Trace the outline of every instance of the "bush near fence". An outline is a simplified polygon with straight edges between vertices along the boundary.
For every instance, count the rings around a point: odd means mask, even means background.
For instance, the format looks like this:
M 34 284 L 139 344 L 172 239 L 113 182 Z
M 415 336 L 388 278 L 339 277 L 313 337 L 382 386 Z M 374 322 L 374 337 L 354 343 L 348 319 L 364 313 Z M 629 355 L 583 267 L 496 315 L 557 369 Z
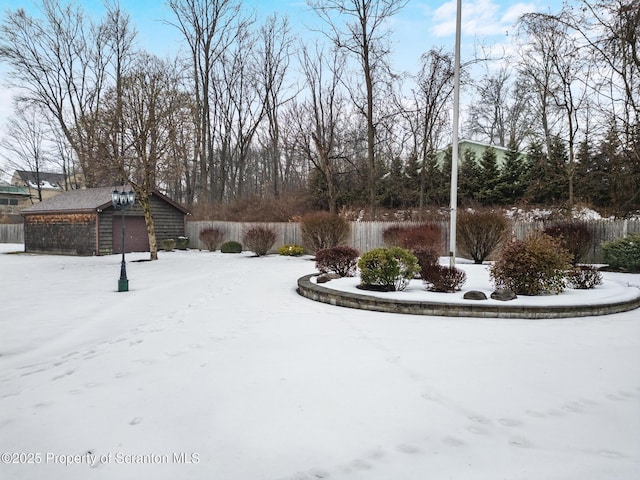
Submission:
M 588 221 L 587 225 L 593 226 L 595 241 L 585 259 L 585 263 L 603 263 L 600 247 L 601 242 L 623 238 L 629 234 L 640 233 L 640 219 L 605 219 Z M 420 224 L 417 222 L 351 222 L 350 237 L 346 244 L 362 252 L 385 246 L 382 237 L 384 230 L 393 225 L 405 225 Z M 218 227 L 225 233 L 225 240 L 233 240 L 241 242 L 244 229 L 256 222 L 191 221 L 186 224 L 186 235 L 190 240 L 189 248 L 206 249 L 205 244 L 199 240 L 199 232 L 205 227 Z M 265 222 L 266 226 L 272 228 L 276 233 L 276 241 L 272 249 L 273 253 L 284 244 L 302 244 L 299 226 L 296 222 Z M 24 243 L 23 224 L 0 224 L 0 243 Z M 544 230 L 545 224 L 541 221 L 519 221 L 511 223 L 511 235 L 519 239 L 524 238 L 531 230 Z M 441 222 L 443 235 L 443 250 L 448 250 L 449 242 L 449 226 L 447 222 Z M 448 251 L 441 251 L 440 255 L 448 255 Z

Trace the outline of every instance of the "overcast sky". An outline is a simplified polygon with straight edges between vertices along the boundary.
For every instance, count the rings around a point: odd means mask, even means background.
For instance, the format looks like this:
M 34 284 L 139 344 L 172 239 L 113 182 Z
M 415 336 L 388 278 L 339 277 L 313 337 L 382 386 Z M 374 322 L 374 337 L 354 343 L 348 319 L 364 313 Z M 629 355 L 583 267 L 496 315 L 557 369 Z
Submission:
M 393 32 L 392 40 L 394 45 L 393 62 L 396 69 L 415 73 L 418 68 L 420 55 L 433 47 L 443 46 L 452 52 L 454 44 L 456 6 L 455 0 L 445 2 L 441 0 L 409 0 L 406 6 L 391 20 L 390 27 Z M 539 0 L 516 2 L 505 0 L 462 0 L 462 61 L 472 57 L 474 45 L 503 45 L 507 50 L 511 43 L 510 36 L 514 23 L 522 13 L 537 11 L 557 11 L 561 8 L 562 0 Z M 166 23 L 174 18 L 164 0 L 121 0 L 120 5 L 130 16 L 138 32 L 137 41 L 139 47 L 162 57 L 175 55 L 182 46 L 181 37 L 177 30 Z M 255 9 L 258 20 L 275 12 L 289 17 L 294 31 L 302 36 L 309 35 L 308 26 L 318 20 L 303 0 L 243 0 L 247 9 Z M 11 99 L 13 92 L 6 86 L 7 66 L 0 63 L 0 138 L 4 135 L 5 123 L 12 111 Z M 31 13 L 38 14 L 32 0 L 2 0 L 2 15 L 8 10 L 24 8 Z M 99 18 L 104 11 L 103 2 L 99 0 L 87 0 L 80 2 L 91 17 Z

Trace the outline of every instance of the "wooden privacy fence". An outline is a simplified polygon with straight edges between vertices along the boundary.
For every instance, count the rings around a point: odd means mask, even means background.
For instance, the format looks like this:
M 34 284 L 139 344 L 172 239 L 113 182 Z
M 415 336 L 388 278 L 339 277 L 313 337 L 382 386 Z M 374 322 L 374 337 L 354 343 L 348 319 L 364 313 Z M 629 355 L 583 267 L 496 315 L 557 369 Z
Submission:
M 621 238 L 633 233 L 640 233 L 640 219 L 606 219 L 602 220 L 593 220 L 586 222 L 593 228 L 595 241 L 589 254 L 585 261 L 595 263 L 602 263 L 601 251 L 600 246 L 601 242 Z M 351 222 L 350 235 L 346 243 L 362 252 L 384 246 L 383 233 L 389 227 L 395 225 L 405 225 L 418 224 L 415 222 Z M 199 238 L 199 234 L 202 229 L 209 227 L 219 228 L 224 234 L 224 241 L 233 240 L 241 242 L 245 231 L 256 223 L 210 221 L 195 221 L 186 223 L 186 234 L 189 238 L 190 248 L 205 249 L 204 245 Z M 294 222 L 287 222 L 277 223 L 269 222 L 259 224 L 273 229 L 276 233 L 276 240 L 273 251 L 286 244 L 302 244 L 299 224 Z M 0 224 L 0 243 L 24 243 L 23 224 Z M 531 231 L 544 229 L 543 221 L 517 221 L 511 223 L 512 235 L 517 238 L 523 238 Z M 442 229 L 442 255 L 448 255 L 449 239 L 449 226 L 447 222 L 440 222 Z
M 24 231 L 23 224 L 0 224 L 0 243 L 24 243 Z
M 601 242 L 621 238 L 633 233 L 640 233 L 640 219 L 603 219 L 601 220 L 592 220 L 585 222 L 593 228 L 595 241 L 585 261 L 595 263 L 602 263 L 601 251 L 600 246 Z M 417 225 L 417 222 L 350 222 L 351 229 L 347 244 L 362 252 L 384 246 L 383 233 L 389 227 L 395 225 Z M 199 238 L 200 231 L 209 227 L 220 229 L 224 234 L 224 240 L 234 240 L 242 243 L 243 233 L 255 223 L 212 221 L 195 221 L 187 223 L 186 233 L 189 238 L 189 244 L 191 248 L 206 248 Z M 273 251 L 286 244 L 295 244 L 302 245 L 302 241 L 299 224 L 294 222 L 266 222 L 259 224 L 273 229 L 276 233 L 276 240 Z M 544 221 L 516 221 L 511 224 L 512 236 L 522 239 L 531 231 L 544 229 Z M 448 222 L 439 222 L 442 229 L 442 255 L 448 255 L 449 249 L 449 227 Z

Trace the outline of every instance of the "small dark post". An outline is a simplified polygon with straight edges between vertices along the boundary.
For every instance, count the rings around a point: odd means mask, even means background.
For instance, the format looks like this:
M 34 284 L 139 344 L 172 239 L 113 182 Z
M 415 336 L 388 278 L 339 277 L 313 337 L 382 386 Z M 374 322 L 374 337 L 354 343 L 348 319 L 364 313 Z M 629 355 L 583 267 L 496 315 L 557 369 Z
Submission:
M 122 253 L 120 276 L 118 283 L 118 292 L 124 292 L 128 291 L 128 280 L 126 272 L 125 253 L 125 209 L 129 206 L 133 206 L 135 202 L 135 192 L 133 191 L 126 192 L 123 184 L 122 191 L 114 189 L 111 195 L 114 209 L 120 209 L 122 217 L 121 223 L 122 231 L 122 239 L 121 243 Z

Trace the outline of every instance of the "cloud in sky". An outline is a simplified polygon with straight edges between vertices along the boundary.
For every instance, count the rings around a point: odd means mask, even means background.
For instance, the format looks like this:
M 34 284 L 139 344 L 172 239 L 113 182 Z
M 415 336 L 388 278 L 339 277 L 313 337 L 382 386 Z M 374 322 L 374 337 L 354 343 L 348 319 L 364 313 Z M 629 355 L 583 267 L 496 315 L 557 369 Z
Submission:
M 462 34 L 473 36 L 487 36 L 500 35 L 511 28 L 520 15 L 527 12 L 537 11 L 536 4 L 521 2 L 505 6 L 492 0 L 463 1 L 462 10 Z M 431 17 L 433 21 L 432 32 L 434 36 L 439 37 L 455 35 L 456 0 L 451 0 L 443 4 L 432 12 Z

